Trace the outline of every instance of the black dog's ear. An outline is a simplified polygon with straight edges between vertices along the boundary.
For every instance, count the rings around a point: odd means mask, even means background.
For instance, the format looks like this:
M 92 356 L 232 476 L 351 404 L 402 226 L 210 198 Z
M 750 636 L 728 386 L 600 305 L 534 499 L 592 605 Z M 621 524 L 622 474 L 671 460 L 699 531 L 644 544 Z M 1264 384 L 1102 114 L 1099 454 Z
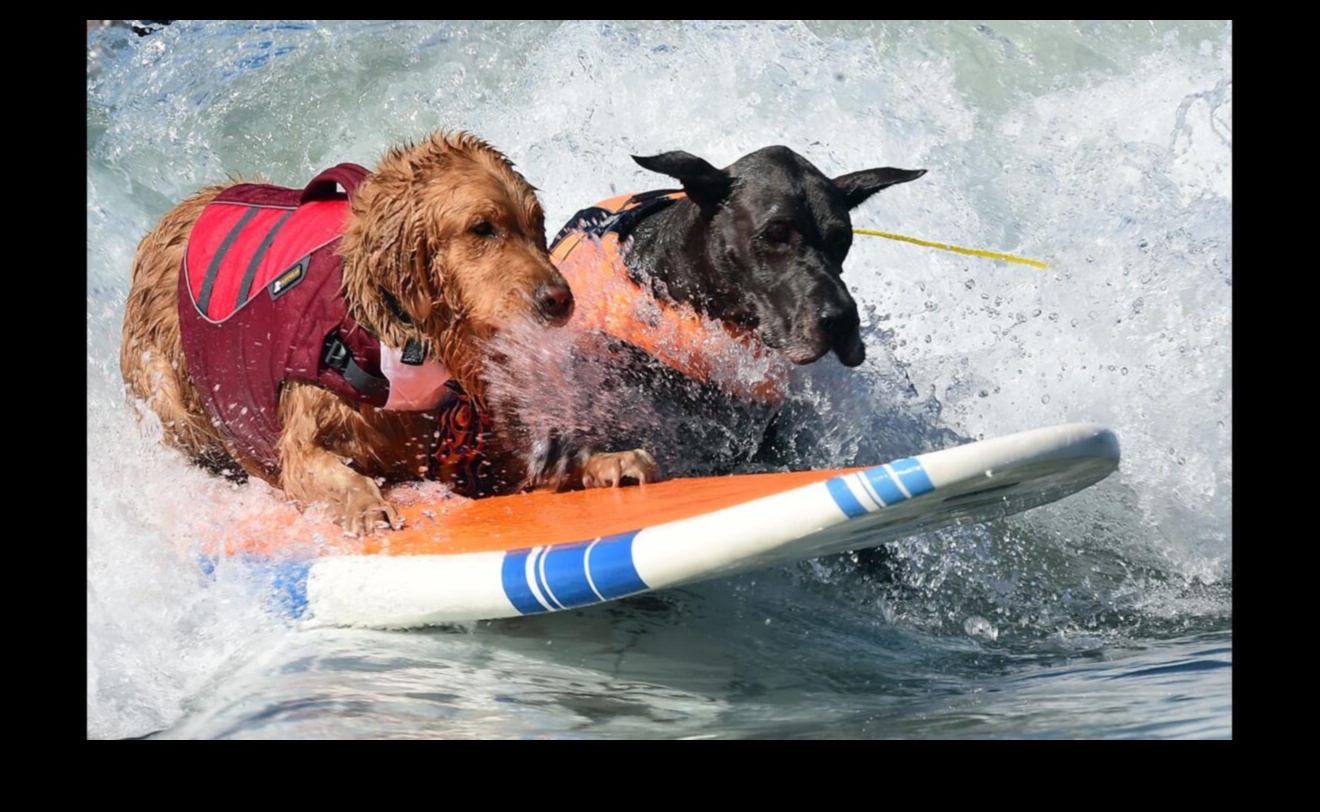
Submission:
M 700 207 L 705 208 L 716 205 L 726 197 L 732 185 L 732 178 L 724 171 L 716 168 L 703 159 L 683 151 L 673 151 L 650 157 L 632 156 L 634 161 L 646 169 L 668 175 L 680 180 L 688 197 Z
M 844 175 L 834 179 L 833 182 L 844 194 L 850 209 L 859 205 L 877 192 L 890 186 L 914 180 L 926 174 L 926 170 L 907 170 L 887 167 L 860 171 Z

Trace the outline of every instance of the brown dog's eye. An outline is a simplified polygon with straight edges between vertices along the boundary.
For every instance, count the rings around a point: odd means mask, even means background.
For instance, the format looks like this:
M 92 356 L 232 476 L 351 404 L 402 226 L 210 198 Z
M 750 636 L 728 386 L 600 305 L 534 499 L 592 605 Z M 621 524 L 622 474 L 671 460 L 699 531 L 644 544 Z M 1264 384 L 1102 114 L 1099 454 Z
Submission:
M 762 235 L 766 241 L 776 244 L 783 244 L 788 242 L 791 237 L 791 230 L 788 225 L 781 223 L 773 223 L 765 229 Z
M 471 234 L 481 237 L 490 237 L 495 235 L 496 231 L 495 227 L 489 221 L 483 220 L 472 226 L 469 230 Z

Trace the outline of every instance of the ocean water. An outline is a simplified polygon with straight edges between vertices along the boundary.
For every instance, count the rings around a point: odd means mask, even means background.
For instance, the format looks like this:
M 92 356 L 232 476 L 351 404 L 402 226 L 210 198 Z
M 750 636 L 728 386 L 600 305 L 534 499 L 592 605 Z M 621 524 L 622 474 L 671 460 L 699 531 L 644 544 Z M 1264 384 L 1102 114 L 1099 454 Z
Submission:
M 1232 21 L 984 21 L 180 21 L 144 37 L 119 27 L 87 33 L 88 738 L 975 738 L 1232 738 Z M 293 186 L 340 160 L 371 165 L 387 147 L 439 128 L 472 130 L 503 150 L 539 190 L 552 232 L 575 211 L 612 194 L 670 185 L 628 157 L 682 148 L 721 166 L 762 145 L 788 144 L 832 176 L 878 165 L 929 169 L 925 178 L 884 191 L 854 212 L 854 226 L 1041 259 L 1048 271 L 860 235 L 844 268 L 862 310 L 868 362 L 849 371 L 832 358 L 795 371 L 787 415 L 795 466 L 869 464 L 954 443 L 1067 421 L 1098 421 L 1118 433 L 1124 456 L 1118 472 L 1080 495 L 998 522 L 924 534 L 888 544 L 883 572 L 869 557 L 836 556 L 567 613 L 401 632 L 295 626 L 268 610 L 261 584 L 237 567 L 202 578 L 184 551 L 213 526 L 274 505 L 271 489 L 214 479 L 159 444 L 160 426 L 138 418 L 118 375 L 119 336 L 134 247 L 168 207 L 203 184 L 256 175 Z

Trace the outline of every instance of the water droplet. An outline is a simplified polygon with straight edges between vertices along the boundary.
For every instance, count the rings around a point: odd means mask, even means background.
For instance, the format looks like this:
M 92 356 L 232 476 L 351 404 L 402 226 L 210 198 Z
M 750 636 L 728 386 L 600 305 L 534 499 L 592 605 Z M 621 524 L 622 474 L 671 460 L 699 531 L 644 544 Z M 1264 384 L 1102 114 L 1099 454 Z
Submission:
M 1050 395 L 1046 394 L 1041 397 L 1041 402 L 1044 404 L 1048 404 L 1050 401 Z
M 998 635 L 998 631 L 989 621 L 982 617 L 978 616 L 970 616 L 964 620 L 964 630 L 967 635 L 973 637 L 977 637 L 988 640 L 996 640 Z

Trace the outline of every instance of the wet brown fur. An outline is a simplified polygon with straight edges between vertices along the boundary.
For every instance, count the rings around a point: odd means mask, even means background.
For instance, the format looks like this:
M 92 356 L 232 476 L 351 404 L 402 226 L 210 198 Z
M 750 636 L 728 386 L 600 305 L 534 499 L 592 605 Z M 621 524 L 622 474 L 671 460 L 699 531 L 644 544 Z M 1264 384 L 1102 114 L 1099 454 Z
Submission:
M 349 225 L 341 241 L 345 296 L 352 316 L 386 344 L 399 348 L 415 337 L 484 408 L 483 347 L 495 332 L 520 320 L 563 321 L 547 317 L 541 297 L 546 288 L 568 288 L 547 254 L 543 212 L 533 189 L 504 156 L 477 137 L 464 133 L 436 133 L 418 144 L 392 148 L 353 195 Z M 191 382 L 179 332 L 178 279 L 189 235 L 204 207 L 228 186 L 209 186 L 178 205 L 142 240 L 135 255 L 121 350 L 121 369 L 130 392 L 159 416 L 166 441 L 213 471 L 246 472 L 280 488 L 301 505 L 326 504 L 354 534 L 383 523 L 397 524 L 397 513 L 374 480 L 414 480 L 425 472 L 435 421 L 422 413 L 388 411 L 350 402 L 313 384 L 289 380 L 280 393 L 279 467 L 273 470 L 240 452 L 220 428 L 212 425 Z M 493 448 L 488 459 L 501 469 L 509 488 L 617 484 L 624 475 L 642 481 L 659 475 L 650 456 L 642 451 L 590 455 L 566 480 L 545 480 L 526 470 L 519 449 Z M 398 319 L 381 289 L 393 295 L 411 323 Z

